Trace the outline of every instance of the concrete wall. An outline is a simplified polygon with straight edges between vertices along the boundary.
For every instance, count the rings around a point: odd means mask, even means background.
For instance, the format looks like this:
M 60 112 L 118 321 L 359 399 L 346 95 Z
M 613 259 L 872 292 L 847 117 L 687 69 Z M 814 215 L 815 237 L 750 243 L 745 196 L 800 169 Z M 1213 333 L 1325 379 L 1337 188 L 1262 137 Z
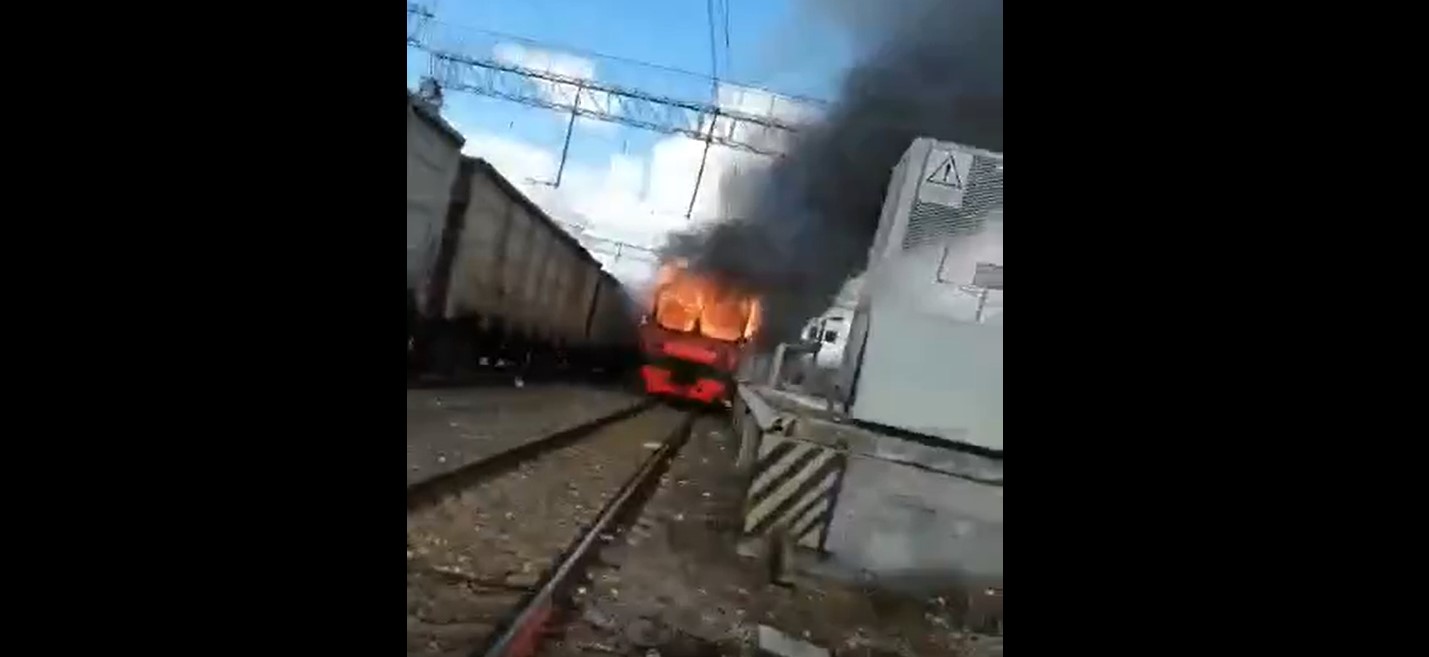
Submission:
M 843 459 L 843 478 L 836 486 L 824 549 L 827 558 L 809 567 L 838 578 L 865 578 L 903 589 L 1000 588 L 1002 576 L 1003 460 L 934 443 L 904 439 L 844 420 L 835 413 L 804 405 L 797 395 L 760 386 L 742 386 L 734 413 L 741 436 L 741 464 L 752 469 L 755 492 L 761 472 L 783 468 L 795 452 L 775 459 L 768 445 L 793 440 L 838 450 Z M 765 526 L 749 516 L 747 504 L 745 522 L 747 532 Z M 812 461 L 789 469 L 810 469 Z
M 1001 486 L 982 483 L 875 458 L 850 458 L 826 545 L 834 563 L 842 569 L 863 572 L 889 583 L 931 588 L 953 583 L 993 583 L 1001 581 L 1003 569 L 1002 549 L 1003 503 Z M 935 467 L 947 467 L 962 459 L 959 454 L 889 437 L 871 438 L 871 453 L 876 457 L 911 460 Z M 964 463 L 953 466 L 960 470 L 969 467 Z M 1000 481 L 1000 461 L 995 474 Z

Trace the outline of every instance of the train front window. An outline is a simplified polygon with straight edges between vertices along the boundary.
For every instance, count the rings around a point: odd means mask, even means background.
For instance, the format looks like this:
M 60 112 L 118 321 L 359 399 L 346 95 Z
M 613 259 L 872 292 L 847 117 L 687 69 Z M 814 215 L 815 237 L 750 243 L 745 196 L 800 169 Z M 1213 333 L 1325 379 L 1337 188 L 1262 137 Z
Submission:
M 743 335 L 748 319 L 747 303 L 737 298 L 727 297 L 718 301 L 706 303 L 700 317 L 701 332 L 707 336 L 718 340 L 733 341 L 740 339 Z
M 693 331 L 700 314 L 700 310 L 697 298 L 689 298 L 680 294 L 678 289 L 668 287 L 659 291 L 656 307 L 655 319 L 660 326 L 669 330 L 683 332 Z

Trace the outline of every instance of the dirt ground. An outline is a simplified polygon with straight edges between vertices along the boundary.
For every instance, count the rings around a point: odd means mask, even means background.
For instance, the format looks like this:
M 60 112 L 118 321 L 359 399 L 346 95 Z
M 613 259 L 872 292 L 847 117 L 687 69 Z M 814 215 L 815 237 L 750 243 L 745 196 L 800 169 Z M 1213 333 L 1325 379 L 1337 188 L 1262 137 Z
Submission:
M 822 580 L 795 576 L 793 586 L 771 585 L 767 567 L 757 558 L 739 557 L 736 551 L 742 485 L 733 468 L 738 444 L 722 416 L 705 416 L 698 420 L 688 443 L 675 460 L 638 520 L 604 547 L 584 587 L 578 590 L 565 632 L 542 645 L 544 657 L 569 657 L 579 655 L 649 655 L 651 650 L 664 657 L 743 653 L 762 624 L 827 649 L 835 656 L 950 655 L 1001 657 L 1001 639 L 963 631 L 956 601 L 935 594 L 919 599 Z
M 442 389 L 408 389 L 407 395 L 407 485 L 436 476 L 534 439 L 567 429 L 640 403 L 641 396 L 626 391 L 585 386 L 551 385 L 530 385 L 520 388 L 509 386 Z

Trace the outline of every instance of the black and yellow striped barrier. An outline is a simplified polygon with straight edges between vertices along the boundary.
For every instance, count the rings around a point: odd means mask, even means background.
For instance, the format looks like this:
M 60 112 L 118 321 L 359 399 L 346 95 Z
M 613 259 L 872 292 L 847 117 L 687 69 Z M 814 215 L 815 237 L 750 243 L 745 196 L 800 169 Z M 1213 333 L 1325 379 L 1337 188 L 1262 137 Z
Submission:
M 765 535 L 779 528 L 796 545 L 821 551 L 826 540 L 839 487 L 846 464 L 846 457 L 842 450 L 805 440 L 764 432 L 758 439 L 758 455 L 749 474 L 751 481 L 745 501 L 743 530 L 746 535 Z

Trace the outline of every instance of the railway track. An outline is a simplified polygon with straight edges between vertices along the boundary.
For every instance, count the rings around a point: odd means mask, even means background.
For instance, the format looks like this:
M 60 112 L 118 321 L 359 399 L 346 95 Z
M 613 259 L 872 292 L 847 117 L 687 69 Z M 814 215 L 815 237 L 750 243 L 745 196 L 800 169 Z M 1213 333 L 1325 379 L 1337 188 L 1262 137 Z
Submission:
M 533 653 L 553 606 L 576 581 L 589 554 L 609 536 L 619 518 L 630 517 L 688 436 L 692 414 L 664 406 L 650 406 L 620 412 L 577 431 L 532 444 L 409 488 L 407 522 L 408 654 L 426 657 L 473 656 L 526 657 Z

